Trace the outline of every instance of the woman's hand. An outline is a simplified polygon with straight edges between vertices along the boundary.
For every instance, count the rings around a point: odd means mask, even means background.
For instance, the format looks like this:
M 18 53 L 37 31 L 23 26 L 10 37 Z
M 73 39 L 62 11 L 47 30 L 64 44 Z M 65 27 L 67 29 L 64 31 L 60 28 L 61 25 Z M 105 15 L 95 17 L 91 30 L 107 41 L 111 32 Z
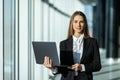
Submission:
M 72 65 L 72 69 L 74 69 L 76 71 L 80 70 L 81 72 L 82 68 L 81 64 L 75 63 L 77 64 Z
M 51 69 L 53 68 L 53 64 L 51 59 L 49 57 L 45 56 L 44 58 L 44 62 L 43 65 L 48 68 Z

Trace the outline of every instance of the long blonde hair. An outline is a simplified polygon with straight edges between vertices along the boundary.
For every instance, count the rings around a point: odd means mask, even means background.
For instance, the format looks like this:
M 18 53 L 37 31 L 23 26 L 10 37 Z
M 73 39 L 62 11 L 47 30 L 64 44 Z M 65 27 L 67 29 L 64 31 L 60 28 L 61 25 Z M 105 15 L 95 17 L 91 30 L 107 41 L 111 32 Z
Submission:
M 82 16 L 83 17 L 85 22 L 84 35 L 86 38 L 90 37 L 89 34 L 87 21 L 86 17 L 84 13 L 80 11 L 76 11 L 76 13 L 75 11 L 71 17 L 69 25 L 68 34 L 67 38 L 69 38 L 74 34 L 73 25 L 73 21 L 75 16 L 78 15 Z

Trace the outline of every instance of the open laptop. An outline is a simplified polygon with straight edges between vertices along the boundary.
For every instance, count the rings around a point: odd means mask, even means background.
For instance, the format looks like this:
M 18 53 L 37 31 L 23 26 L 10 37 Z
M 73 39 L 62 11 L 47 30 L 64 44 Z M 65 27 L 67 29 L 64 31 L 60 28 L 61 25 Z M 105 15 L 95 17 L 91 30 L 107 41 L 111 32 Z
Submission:
M 53 65 L 58 67 L 71 69 L 72 71 L 71 66 L 64 65 L 60 65 L 59 58 L 58 59 L 58 54 L 56 46 L 56 43 L 54 42 L 41 42 L 33 41 L 32 43 L 34 51 L 36 62 L 38 64 L 43 64 L 44 62 L 44 57 L 47 56 L 51 58 L 53 62 Z
M 51 58 L 53 62 L 53 65 L 58 66 L 60 65 L 59 62 L 58 54 L 56 46 L 56 43 L 54 42 L 40 42 L 34 41 L 32 42 L 33 46 L 34 53 L 35 55 L 36 63 L 41 64 L 45 63 L 44 62 L 44 57 L 47 56 Z

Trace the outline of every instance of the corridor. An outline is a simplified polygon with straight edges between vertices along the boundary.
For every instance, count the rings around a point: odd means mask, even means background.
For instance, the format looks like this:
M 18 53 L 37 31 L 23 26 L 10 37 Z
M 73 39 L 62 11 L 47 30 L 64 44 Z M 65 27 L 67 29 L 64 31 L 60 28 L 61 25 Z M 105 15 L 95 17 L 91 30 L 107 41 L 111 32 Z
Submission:
M 0 0 L 0 80 L 51 80 L 53 79 L 49 79 L 49 75 L 50 71 L 42 65 L 36 63 L 32 43 L 34 41 L 39 41 L 56 42 L 57 49 L 58 51 L 58 56 L 59 54 L 59 45 L 60 41 L 64 40 L 67 38 L 67 34 L 71 15 L 72 15 L 74 11 L 82 11 L 86 16 L 89 28 L 89 35 L 97 39 L 99 45 L 101 58 L 102 68 L 99 72 L 94 72 L 93 74 L 94 80 L 120 80 L 120 0 Z M 60 75 L 59 75 L 55 77 L 55 80 L 59 80 L 60 79 Z

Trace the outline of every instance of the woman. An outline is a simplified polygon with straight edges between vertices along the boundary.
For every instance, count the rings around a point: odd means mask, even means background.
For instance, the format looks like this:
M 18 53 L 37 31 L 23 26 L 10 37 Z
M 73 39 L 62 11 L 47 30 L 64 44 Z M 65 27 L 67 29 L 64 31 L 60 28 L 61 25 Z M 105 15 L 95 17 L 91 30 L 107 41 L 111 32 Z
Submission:
M 60 42 L 60 59 L 61 65 L 70 66 L 72 67 L 53 67 L 52 62 L 52 61 L 49 57 L 45 57 L 44 61 L 44 65 L 49 68 L 54 72 L 57 72 L 62 74 L 61 80 L 93 80 L 93 77 L 92 72 L 99 71 L 101 68 L 101 64 L 99 50 L 98 44 L 96 40 L 97 39 L 92 38 L 89 36 L 87 20 L 85 14 L 80 11 L 76 11 L 72 16 L 70 22 L 68 32 L 68 38 L 65 40 Z

